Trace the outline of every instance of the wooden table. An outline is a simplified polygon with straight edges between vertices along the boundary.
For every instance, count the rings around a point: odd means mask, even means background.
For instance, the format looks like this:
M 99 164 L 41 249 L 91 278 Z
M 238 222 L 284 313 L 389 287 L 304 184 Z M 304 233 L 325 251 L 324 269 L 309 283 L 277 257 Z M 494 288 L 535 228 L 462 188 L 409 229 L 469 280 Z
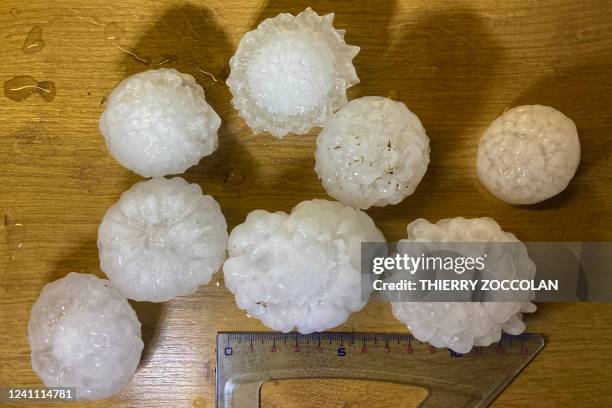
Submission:
M 390 241 L 404 237 L 406 223 L 420 216 L 433 221 L 453 216 L 489 216 L 526 241 L 612 241 L 612 3 L 606 1 L 481 0 L 472 2 L 432 0 L 307 2 L 303 1 L 152 1 L 128 0 L 118 2 L 63 0 L 59 2 L 3 0 L 0 6 L 0 75 L 3 82 L 21 74 L 55 83 L 57 95 L 47 103 L 37 93 L 20 102 L 0 97 L 0 272 L 0 386 L 33 386 L 41 384 L 30 366 L 27 326 L 30 309 L 44 284 L 75 270 L 99 274 L 96 240 L 98 223 L 107 208 L 139 177 L 123 168 L 109 156 L 97 127 L 105 95 L 125 76 L 150 68 L 169 65 L 194 75 L 205 89 L 209 101 L 223 119 L 219 150 L 186 173 L 185 179 L 200 184 L 220 202 L 230 227 L 239 224 L 252 209 L 289 210 L 301 200 L 327 197 L 314 172 L 313 150 L 317 131 L 279 141 L 266 135 L 253 136 L 230 104 L 230 94 L 224 82 L 228 72 L 227 63 L 242 35 L 263 19 L 284 11 L 297 12 L 311 4 L 319 13 L 336 12 L 336 27 L 347 30 L 346 41 L 362 48 L 355 62 L 361 83 L 350 90 L 350 97 L 381 95 L 404 101 L 421 119 L 431 140 L 431 165 L 416 193 L 397 206 L 368 210 Z M 265 327 L 238 309 L 219 274 L 193 295 L 162 304 L 134 304 L 141 319 L 146 346 L 142 365 L 128 387 L 114 399 L 86 405 L 98 407 L 214 407 L 214 336 L 218 330 L 261 330 Z M 508 106 L 537 103 L 554 106 L 572 118 L 578 126 L 583 151 L 580 169 L 567 191 L 540 205 L 522 208 L 507 205 L 490 196 L 477 181 L 474 166 L 477 143 L 484 128 Z M 612 406 L 612 304 L 541 304 L 537 313 L 526 318 L 529 330 L 549 335 L 548 347 L 495 402 L 495 407 L 552 406 Z M 404 331 L 385 304 L 375 303 L 356 313 L 338 330 Z M 312 392 L 272 384 L 264 397 L 271 407 L 299 406 Z M 309 388 L 317 395 L 319 406 L 360 406 L 354 400 L 319 381 Z M 41 26 L 44 47 L 36 53 L 23 53 L 25 38 L 35 25 Z M 392 406 L 404 406 L 399 393 Z

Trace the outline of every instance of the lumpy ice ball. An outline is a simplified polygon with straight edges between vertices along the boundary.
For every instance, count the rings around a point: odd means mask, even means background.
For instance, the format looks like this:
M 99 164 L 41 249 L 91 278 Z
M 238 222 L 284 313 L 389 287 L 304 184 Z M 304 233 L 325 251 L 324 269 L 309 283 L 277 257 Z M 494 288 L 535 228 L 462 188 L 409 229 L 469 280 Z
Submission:
M 126 78 L 114 88 L 108 98 L 105 110 L 100 119 L 99 126 L 112 156 L 123 166 L 145 177 L 161 176 L 182 173 L 216 150 L 218 143 L 217 132 L 221 123 L 220 118 L 206 101 L 204 91 L 191 75 L 181 73 L 173 69 L 159 69 L 139 73 Z
M 233 96 L 232 102 L 253 132 L 267 131 L 279 139 L 291 132 L 298 134 L 306 133 L 313 127 L 321 125 L 334 111 L 347 103 L 346 89 L 359 82 L 352 60 L 359 51 L 359 47 L 347 45 L 344 41 L 344 31 L 333 28 L 333 14 L 320 16 L 309 8 L 296 16 L 286 13 L 264 20 L 256 29 L 245 34 L 235 54 L 230 60 L 231 73 L 226 81 Z
M 313 200 L 300 203 L 288 214 L 281 212 L 272 213 L 262 210 L 256 210 L 250 213 L 244 223 L 239 225 L 231 231 L 228 248 L 229 257 L 224 266 L 225 285 L 234 294 L 237 305 L 272 329 L 287 332 L 296 327 L 301 334 L 325 330 L 342 324 L 352 312 L 359 310 L 366 304 L 367 299 L 362 299 L 360 264 L 361 242 L 383 242 L 384 237 L 367 214 L 339 203 L 325 200 Z
M 477 158 L 477 170 L 480 180 L 491 193 L 500 199 L 512 204 L 532 204 L 540 202 L 556 195 L 565 189 L 577 170 L 580 159 L 580 145 L 576 127 L 573 121 L 560 112 L 550 107 L 538 105 L 527 105 L 513 108 L 507 111 L 494 121 L 484 133 L 479 144 Z
M 77 273 L 70 273 L 65 277 L 46 285 L 32 308 L 28 331 L 33 369 L 47 387 L 76 387 L 76 398 L 80 400 L 95 400 L 108 398 L 120 392 L 131 380 L 139 363 L 143 345 L 141 338 L 141 326 L 136 314 L 123 295 L 110 285 L 108 281 L 100 279 L 93 275 Z
M 331 196 L 344 203 L 357 208 L 366 209 L 372 206 L 382 206 L 398 203 L 414 192 L 426 172 L 429 161 L 429 139 L 418 117 L 407 108 L 405 104 L 385 98 L 369 96 L 353 100 L 336 113 L 325 124 L 317 139 L 316 164 L 315 168 L 324 187 Z
M 427 342 L 436 347 L 447 347 L 459 353 L 466 353 L 474 346 L 487 346 L 500 340 L 502 330 L 514 335 L 522 333 L 526 327 L 522 320 L 522 312 L 535 312 L 536 306 L 530 302 L 492 302 L 392 302 L 393 315 L 407 325 L 413 335 L 420 341 Z M 513 243 L 512 248 L 519 250 L 512 252 L 512 262 L 502 262 L 502 259 L 488 259 L 495 267 L 486 269 L 488 275 L 481 279 L 494 279 L 498 280 L 509 279 L 533 279 L 536 271 L 535 265 L 528 256 L 525 246 L 512 234 L 501 230 L 500 226 L 491 218 L 481 218 L 467 219 L 459 217 L 451 219 L 443 219 L 434 224 L 421 218 L 408 225 L 408 239 L 398 241 L 398 253 L 409 253 L 408 247 L 402 250 L 402 245 L 414 242 L 483 243 L 491 242 L 500 243 Z
M 101 268 L 117 288 L 129 298 L 139 301 L 161 302 L 192 293 L 201 285 L 209 282 L 213 273 L 219 270 L 224 260 L 228 237 L 226 222 L 218 204 L 213 197 L 203 194 L 199 185 L 188 183 L 179 176 L 171 179 L 157 178 L 135 184 L 106 213 L 99 228 L 98 243 Z

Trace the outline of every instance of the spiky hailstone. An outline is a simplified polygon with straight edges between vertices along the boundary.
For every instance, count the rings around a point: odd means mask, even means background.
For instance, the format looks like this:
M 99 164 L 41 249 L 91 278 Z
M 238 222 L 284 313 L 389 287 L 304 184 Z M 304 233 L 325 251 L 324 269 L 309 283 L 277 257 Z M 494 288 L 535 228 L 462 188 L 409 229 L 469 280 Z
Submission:
M 179 176 L 171 179 L 157 178 L 135 184 L 106 213 L 99 228 L 98 243 L 101 268 L 117 288 L 129 298 L 139 301 L 161 302 L 192 293 L 201 285 L 209 282 L 213 273 L 219 270 L 224 260 L 228 237 L 226 222 L 218 204 L 213 197 L 203 194 L 199 185 L 188 183 Z
M 33 369 L 47 387 L 76 387 L 76 398 L 80 400 L 95 400 L 108 398 L 120 392 L 132 378 L 139 363 L 143 346 L 141 338 L 141 326 L 136 314 L 125 297 L 106 281 L 89 274 L 71 273 L 65 277 L 45 285 L 38 299 L 32 308 L 28 330 L 32 365 Z
M 228 247 L 229 257 L 224 266 L 225 285 L 234 294 L 237 305 L 272 329 L 287 332 L 296 327 L 299 332 L 307 333 L 329 329 L 343 323 L 351 313 L 361 309 L 368 301 L 361 296 L 360 255 L 361 242 L 384 242 L 384 237 L 367 214 L 339 203 L 325 200 L 313 200 L 300 203 L 288 214 L 281 212 L 272 213 L 262 210 L 256 210 L 250 213 L 244 223 L 237 226 L 231 233 Z
M 528 301 L 523 302 L 392 302 L 393 315 L 407 325 L 413 335 L 421 341 L 427 342 L 436 347 L 447 347 L 457 352 L 466 353 L 474 346 L 487 346 L 500 340 L 502 331 L 515 335 L 523 332 L 525 325 L 522 321 L 522 312 L 535 312 L 536 306 Z M 535 265 L 528 256 L 525 246 L 512 234 L 501 230 L 500 226 L 491 218 L 481 218 L 467 219 L 460 217 L 440 220 L 435 225 L 424 219 L 418 219 L 407 226 L 408 239 L 398 241 L 398 253 L 411 252 L 407 246 L 402 250 L 402 245 L 409 245 L 414 242 L 482 243 L 491 242 L 502 243 L 507 242 L 512 243 L 514 261 L 508 263 L 489 259 L 496 267 L 487 269 L 487 273 L 493 273 L 497 276 L 487 276 L 488 279 L 533 279 L 535 275 Z
M 336 110 L 347 103 L 346 89 L 359 82 L 352 61 L 359 51 L 359 47 L 347 45 L 344 41 L 344 31 L 333 28 L 334 13 L 321 16 L 309 8 L 295 16 L 286 13 L 264 20 L 256 29 L 245 34 L 235 54 L 230 60 L 231 73 L 226 81 L 233 96 L 232 102 L 253 132 L 267 131 L 280 139 L 289 133 L 304 134 L 314 127 L 320 125 Z
M 181 73 L 173 69 L 158 69 L 135 74 L 125 79 L 116 86 L 110 94 L 106 103 L 106 108 L 100 119 L 99 126 L 111 154 L 124 167 L 146 177 L 162 176 L 182 173 L 190 167 L 195 165 L 204 157 L 215 151 L 218 145 L 217 132 L 221 123 L 220 118 L 206 101 L 204 91 L 191 75 Z
M 324 187 L 331 196 L 346 204 L 357 208 L 366 209 L 372 206 L 384 206 L 398 203 L 413 193 L 426 172 L 429 161 L 429 139 L 418 117 L 407 108 L 405 104 L 382 97 L 369 96 L 353 100 L 336 113 L 325 124 L 317 139 L 316 164 L 315 168 Z
M 556 195 L 565 189 L 577 170 L 580 159 L 580 145 L 577 130 L 573 121 L 560 112 L 551 107 L 536 105 L 527 105 L 513 108 L 507 111 L 494 121 L 484 133 L 479 144 L 477 158 L 477 170 L 480 180 L 491 193 L 500 199 L 512 204 L 532 204 L 540 202 Z

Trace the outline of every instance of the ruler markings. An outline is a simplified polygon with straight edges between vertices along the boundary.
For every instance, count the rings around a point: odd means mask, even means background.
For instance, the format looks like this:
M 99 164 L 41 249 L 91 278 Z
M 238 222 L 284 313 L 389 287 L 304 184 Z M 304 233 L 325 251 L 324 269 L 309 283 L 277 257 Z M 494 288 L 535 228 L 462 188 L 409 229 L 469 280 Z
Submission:
M 261 332 L 220 332 L 226 339 L 226 349 L 225 356 L 234 355 L 234 346 L 242 344 L 248 344 L 247 351 L 254 352 L 258 341 L 272 352 L 278 351 L 281 344 L 285 346 L 289 344 L 295 352 L 301 352 L 307 350 L 313 339 L 317 351 L 334 351 L 332 347 L 324 347 L 325 342 L 330 346 L 335 344 L 340 348 L 350 345 L 353 349 L 356 343 L 360 343 L 362 353 L 369 352 L 368 345 L 376 346 L 383 344 L 383 350 L 388 353 L 397 350 L 403 350 L 405 354 L 412 354 L 415 350 L 413 346 L 414 337 L 409 334 L 395 334 L 343 333 L 325 332 L 312 334 Z M 497 354 L 502 354 L 517 344 L 519 352 L 524 354 L 528 352 L 526 341 L 533 335 L 528 334 L 512 335 L 504 333 L 496 345 Z M 477 356 L 483 354 L 485 347 L 476 346 L 467 354 Z M 437 352 L 438 348 L 431 346 L 418 348 L 422 351 L 433 353 Z M 449 357 L 460 357 L 464 355 L 449 350 Z M 423 342 L 418 341 L 419 346 L 424 346 Z

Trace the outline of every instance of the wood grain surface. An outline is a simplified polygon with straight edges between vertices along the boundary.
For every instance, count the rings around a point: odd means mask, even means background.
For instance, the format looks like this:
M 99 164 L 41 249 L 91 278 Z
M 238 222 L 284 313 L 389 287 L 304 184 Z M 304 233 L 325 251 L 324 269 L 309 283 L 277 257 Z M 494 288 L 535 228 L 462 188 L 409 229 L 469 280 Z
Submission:
M 37 93 L 20 102 L 0 96 L 0 324 L 0 386 L 36 386 L 41 384 L 30 366 L 27 330 L 30 308 L 45 284 L 76 270 L 100 275 L 96 244 L 98 224 L 106 209 L 139 177 L 123 168 L 110 157 L 97 127 L 105 96 L 125 75 L 160 66 L 172 66 L 194 75 L 206 91 L 207 99 L 222 118 L 219 150 L 185 173 L 186 180 L 198 183 L 220 202 L 230 228 L 241 222 L 249 211 L 258 208 L 287 211 L 302 200 L 327 197 L 313 170 L 316 130 L 305 136 L 291 136 L 279 141 L 265 134 L 253 136 L 231 105 L 227 85 L 228 61 L 243 34 L 265 18 L 284 11 L 295 13 L 310 5 L 320 13 L 336 12 L 336 28 L 347 29 L 346 41 L 362 48 L 354 63 L 362 83 L 349 90 L 350 98 L 377 94 L 402 100 L 420 117 L 431 140 L 431 165 L 416 193 L 398 205 L 368 211 L 390 241 L 404 237 L 406 223 L 421 216 L 432 221 L 447 217 L 490 216 L 525 241 L 612 241 L 612 3 L 605 1 L 478 0 L 474 1 L 415 0 L 329 1 L 158 1 L 124 0 L 119 2 L 62 0 L 56 2 L 4 0 L 0 2 L 0 77 L 3 82 L 21 74 L 56 83 L 57 96 L 47 103 Z M 224 287 L 221 273 L 215 275 L 211 283 L 192 295 L 161 304 L 136 304 L 146 345 L 141 366 L 127 389 L 111 400 L 77 406 L 108 407 L 214 407 L 214 335 L 219 330 L 264 330 L 262 325 L 237 308 L 230 293 Z M 507 107 L 536 103 L 554 106 L 577 122 L 582 146 L 582 163 L 567 191 L 544 203 L 529 207 L 512 207 L 493 198 L 477 181 L 474 163 L 478 140 L 485 127 Z M 547 334 L 550 344 L 496 400 L 494 407 L 612 406 L 612 304 L 541 304 L 536 314 L 526 317 L 528 330 Z M 306 387 L 265 386 L 270 406 L 357 406 L 349 383 L 346 398 L 329 394 L 325 381 Z M 371 303 L 337 329 L 367 331 L 406 331 L 392 316 L 388 304 Z M 44 48 L 36 53 L 23 53 L 24 40 L 35 25 L 41 26 Z M 309 405 L 295 393 L 331 395 Z M 411 405 L 398 392 L 393 407 Z

